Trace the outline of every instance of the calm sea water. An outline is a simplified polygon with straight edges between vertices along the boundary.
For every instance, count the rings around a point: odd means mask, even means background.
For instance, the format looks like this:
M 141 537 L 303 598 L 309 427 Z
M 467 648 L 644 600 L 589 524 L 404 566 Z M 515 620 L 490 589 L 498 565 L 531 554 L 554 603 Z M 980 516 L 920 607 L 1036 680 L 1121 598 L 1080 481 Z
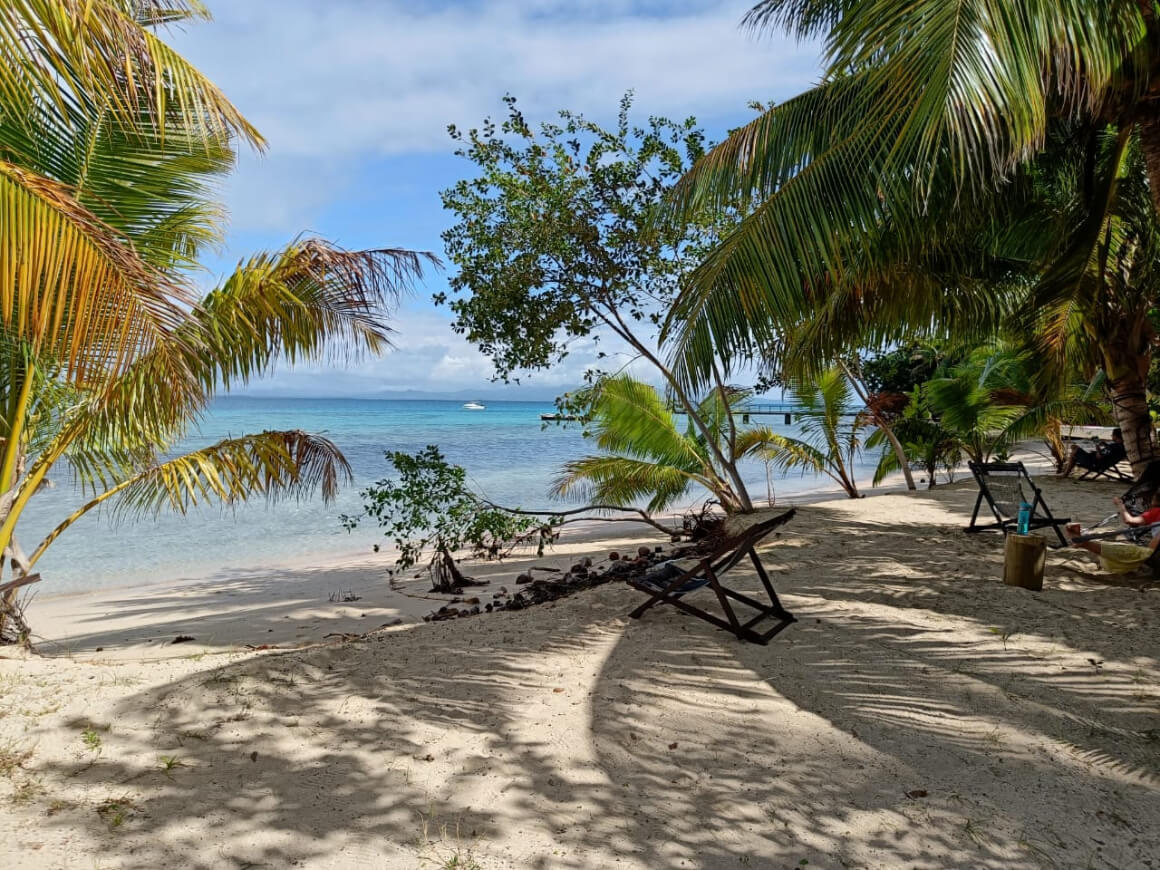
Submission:
M 40 595 L 184 579 L 308 558 L 322 564 L 331 556 L 371 551 L 373 543 L 387 540 L 370 525 L 348 534 L 340 525 L 339 514 L 360 512 L 359 489 L 388 474 L 384 450 L 416 451 L 436 443 L 450 461 L 466 467 L 475 485 L 496 503 L 535 509 L 555 504 L 546 493 L 562 463 L 590 451 L 578 427 L 541 426 L 540 413 L 554 411 L 550 403 L 488 402 L 486 411 L 465 410 L 460 402 L 302 399 L 263 399 L 232 397 L 219 400 L 185 447 L 204 447 L 223 438 L 268 429 L 300 429 L 325 434 L 337 444 L 353 466 L 356 482 L 328 506 L 318 498 L 267 505 L 262 500 L 227 510 L 208 506 L 184 516 L 163 514 L 160 518 L 114 524 L 106 513 L 93 512 L 73 525 L 36 565 L 45 579 Z M 17 533 L 28 551 L 81 501 L 64 470 L 56 472 L 55 488 L 37 494 L 25 514 Z M 779 496 L 824 485 L 826 480 L 796 475 L 773 482 Z M 766 496 L 766 477 L 763 465 L 755 464 L 744 470 L 755 498 Z M 859 478 L 870 478 L 871 461 L 864 459 Z M 790 432 L 778 416 L 761 419 Z

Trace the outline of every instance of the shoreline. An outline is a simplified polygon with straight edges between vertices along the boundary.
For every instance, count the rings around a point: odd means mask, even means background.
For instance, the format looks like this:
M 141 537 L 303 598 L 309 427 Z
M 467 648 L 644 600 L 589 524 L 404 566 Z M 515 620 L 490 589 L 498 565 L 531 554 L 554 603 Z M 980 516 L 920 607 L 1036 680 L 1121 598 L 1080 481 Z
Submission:
M 42 656 L 153 660 L 214 654 L 302 648 L 385 630 L 397 630 L 424 624 L 423 617 L 456 596 L 430 592 L 426 576 L 392 581 L 387 575 L 391 552 L 385 547 L 377 553 L 355 550 L 324 558 L 298 557 L 176 579 L 34 596 L 27 609 L 37 651 Z M 612 518 L 579 520 L 565 529 L 561 541 L 538 557 L 530 547 L 498 562 L 471 562 L 470 575 L 490 581 L 478 591 L 482 596 L 514 583 L 515 576 L 534 565 L 566 568 L 580 556 L 603 562 L 610 550 L 631 548 L 645 541 L 670 544 L 659 531 L 639 521 Z M 851 500 L 835 483 L 798 491 L 776 500 L 771 510 L 818 505 L 856 505 L 891 496 L 911 497 L 946 491 L 972 479 L 956 470 L 954 482 L 908 492 L 899 473 Z M 1041 456 L 1024 451 L 1021 457 L 1038 476 L 1043 473 Z M 684 509 L 657 517 L 661 522 L 681 517 Z M 461 597 L 473 597 L 470 587 Z

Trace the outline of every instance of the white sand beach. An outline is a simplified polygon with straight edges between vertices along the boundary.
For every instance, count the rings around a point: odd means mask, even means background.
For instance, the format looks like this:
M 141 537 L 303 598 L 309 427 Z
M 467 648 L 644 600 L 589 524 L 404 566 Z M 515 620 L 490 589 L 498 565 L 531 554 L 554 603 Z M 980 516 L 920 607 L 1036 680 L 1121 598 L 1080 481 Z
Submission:
M 970 480 L 930 491 L 808 504 L 761 553 L 796 622 L 765 647 L 749 645 L 668 607 L 630 621 L 638 594 L 614 583 L 539 607 L 416 626 L 433 602 L 389 589 L 380 560 L 307 566 L 167 588 L 41 599 L 30 613 L 46 656 L 0 658 L 0 866 L 58 868 L 477 868 L 1156 867 L 1160 861 L 1160 586 L 1146 578 L 1102 576 L 1089 556 L 1070 550 L 1051 550 L 1042 593 L 1003 586 L 1001 537 L 963 534 L 977 491 Z M 1055 512 L 1091 522 L 1104 517 L 1122 485 L 1040 479 Z M 537 564 L 565 563 L 627 542 L 581 540 Z M 528 564 L 517 560 L 488 568 L 494 589 Z M 330 603 L 333 591 L 354 591 L 360 601 Z M 755 582 L 751 570 L 732 576 L 743 589 Z M 306 648 L 247 652 L 262 643 Z M 197 640 L 172 646 L 179 632 Z

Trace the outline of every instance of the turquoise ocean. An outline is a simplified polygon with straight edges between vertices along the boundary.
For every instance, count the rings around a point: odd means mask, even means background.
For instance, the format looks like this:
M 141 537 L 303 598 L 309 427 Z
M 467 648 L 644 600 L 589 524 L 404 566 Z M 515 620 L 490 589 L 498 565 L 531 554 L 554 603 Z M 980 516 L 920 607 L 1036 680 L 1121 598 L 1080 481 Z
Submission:
M 371 552 L 375 542 L 389 543 L 379 530 L 369 525 L 348 534 L 341 526 L 338 516 L 361 511 L 359 490 L 389 473 L 384 451 L 417 451 L 429 444 L 437 444 L 449 460 L 466 468 L 475 486 L 495 502 L 532 509 L 561 505 L 547 496 L 552 480 L 564 462 L 591 451 L 578 426 L 542 425 L 540 414 L 555 411 L 550 402 L 487 401 L 485 410 L 466 410 L 461 401 L 327 399 L 230 397 L 217 400 L 184 448 L 207 446 L 223 438 L 270 429 L 299 429 L 324 434 L 338 445 L 352 465 L 356 481 L 329 506 L 318 497 L 269 505 L 262 499 L 233 508 L 201 507 L 184 516 L 166 514 L 133 522 L 114 522 L 107 512 L 93 511 L 65 532 L 36 565 L 45 580 L 39 592 L 44 595 L 190 579 L 305 560 L 322 565 L 330 558 Z M 16 531 L 27 552 L 70 511 L 84 502 L 64 470 L 57 472 L 54 487 L 36 494 Z M 796 474 L 772 481 L 778 499 L 828 485 L 826 478 Z M 755 462 L 744 470 L 754 498 L 766 498 L 767 480 L 764 465 Z M 797 427 L 772 415 L 760 419 L 791 435 Z M 864 458 L 859 469 L 859 481 L 871 478 L 873 459 Z M 690 495 L 690 502 L 701 501 L 705 493 Z

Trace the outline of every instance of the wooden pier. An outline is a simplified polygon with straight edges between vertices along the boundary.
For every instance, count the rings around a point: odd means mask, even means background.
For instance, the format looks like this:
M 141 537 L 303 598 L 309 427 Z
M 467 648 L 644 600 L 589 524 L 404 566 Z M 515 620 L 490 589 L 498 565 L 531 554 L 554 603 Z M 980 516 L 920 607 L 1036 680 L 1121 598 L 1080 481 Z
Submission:
M 788 403 L 777 402 L 779 403 L 756 403 L 744 405 L 735 409 L 735 414 L 739 415 L 743 423 L 750 423 L 750 417 L 759 416 L 783 416 L 784 425 L 791 425 L 795 418 L 800 418 L 807 412 L 799 406 Z M 864 409 L 859 409 L 846 412 L 840 416 L 851 417 L 863 413 Z M 685 409 L 673 406 L 669 410 L 675 414 L 685 414 Z

